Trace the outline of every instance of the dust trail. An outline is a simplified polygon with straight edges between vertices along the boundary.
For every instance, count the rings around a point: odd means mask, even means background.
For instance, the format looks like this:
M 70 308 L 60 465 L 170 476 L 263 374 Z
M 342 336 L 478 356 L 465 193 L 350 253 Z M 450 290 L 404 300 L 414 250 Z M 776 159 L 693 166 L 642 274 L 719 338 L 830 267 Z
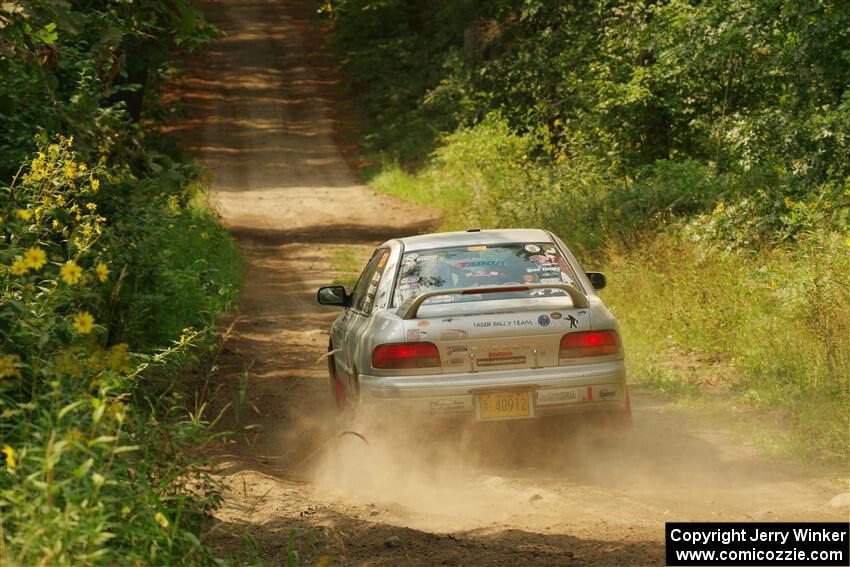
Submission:
M 817 481 L 808 486 L 803 468 L 769 462 L 742 446 L 660 410 L 644 414 L 635 429 L 623 440 L 606 439 L 581 428 L 581 421 L 560 420 L 520 421 L 487 424 L 452 422 L 436 427 L 429 416 L 419 419 L 361 418 L 355 426 L 368 437 L 369 445 L 353 438 L 335 440 L 315 461 L 310 476 L 325 498 L 374 508 L 384 521 L 435 531 L 457 531 L 504 525 L 540 530 L 549 528 L 584 529 L 601 521 L 620 526 L 647 526 L 649 521 L 670 520 L 823 519 L 824 515 L 840 515 L 840 510 L 830 508 Z

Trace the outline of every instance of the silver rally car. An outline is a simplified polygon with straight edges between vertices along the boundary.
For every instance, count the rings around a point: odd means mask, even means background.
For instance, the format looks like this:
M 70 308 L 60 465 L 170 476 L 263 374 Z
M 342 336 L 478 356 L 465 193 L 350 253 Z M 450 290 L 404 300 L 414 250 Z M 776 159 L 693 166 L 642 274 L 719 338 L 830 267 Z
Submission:
M 585 273 L 564 243 L 549 231 L 528 229 L 470 231 L 442 233 L 390 240 L 377 248 L 350 295 L 341 285 L 319 288 L 318 303 L 345 308 L 332 325 L 328 362 L 333 393 L 340 407 L 355 406 L 367 411 L 390 409 L 428 414 L 463 414 L 480 421 L 531 418 L 565 414 L 590 414 L 609 423 L 628 424 L 631 414 L 623 352 L 616 321 L 595 291 L 606 286 L 603 273 Z

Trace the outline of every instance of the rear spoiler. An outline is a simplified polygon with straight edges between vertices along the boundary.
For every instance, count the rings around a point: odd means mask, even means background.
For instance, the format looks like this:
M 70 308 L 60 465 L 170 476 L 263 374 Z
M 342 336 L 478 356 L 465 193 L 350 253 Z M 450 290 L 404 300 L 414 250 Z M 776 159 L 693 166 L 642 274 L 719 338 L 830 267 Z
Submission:
M 405 301 L 398 309 L 397 314 L 403 319 L 407 320 L 416 318 L 420 307 L 424 301 L 437 296 L 454 295 L 474 295 L 490 293 L 500 293 L 524 291 L 530 291 L 536 289 L 558 289 L 564 291 L 571 298 L 574 308 L 586 308 L 590 305 L 587 298 L 576 286 L 566 283 L 547 283 L 543 284 L 527 284 L 472 288 L 459 288 L 429 291 Z

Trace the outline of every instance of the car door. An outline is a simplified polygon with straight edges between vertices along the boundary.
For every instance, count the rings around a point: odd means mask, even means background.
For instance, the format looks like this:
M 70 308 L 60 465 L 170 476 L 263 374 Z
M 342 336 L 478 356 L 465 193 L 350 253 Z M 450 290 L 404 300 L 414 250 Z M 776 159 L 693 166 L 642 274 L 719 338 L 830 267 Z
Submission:
M 379 248 L 373 255 L 360 277 L 352 293 L 351 303 L 344 313 L 338 329 L 339 339 L 337 360 L 338 368 L 342 370 L 346 380 L 349 393 L 356 392 L 356 388 L 352 388 L 358 371 L 355 361 L 358 344 L 362 344 L 360 339 L 365 326 L 373 310 L 378 287 L 390 254 L 388 248 Z

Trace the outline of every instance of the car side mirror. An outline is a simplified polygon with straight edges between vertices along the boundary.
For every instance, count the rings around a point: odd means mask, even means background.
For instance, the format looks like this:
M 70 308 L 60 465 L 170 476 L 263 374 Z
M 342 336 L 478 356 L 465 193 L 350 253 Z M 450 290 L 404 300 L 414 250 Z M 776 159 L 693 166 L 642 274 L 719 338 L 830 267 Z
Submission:
M 346 292 L 344 286 L 327 286 L 319 288 L 317 295 L 318 304 L 326 305 L 346 307 L 350 304 L 350 297 Z
M 607 281 L 604 273 L 598 272 L 585 272 L 592 285 L 595 290 L 600 290 L 605 288 L 607 284 Z

